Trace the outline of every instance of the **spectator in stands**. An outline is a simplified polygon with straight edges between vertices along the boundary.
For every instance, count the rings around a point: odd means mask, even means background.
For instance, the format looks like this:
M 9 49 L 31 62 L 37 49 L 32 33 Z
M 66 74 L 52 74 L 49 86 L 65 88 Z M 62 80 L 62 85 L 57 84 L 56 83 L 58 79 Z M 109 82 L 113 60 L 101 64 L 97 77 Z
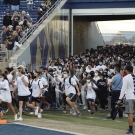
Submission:
M 52 5 L 50 0 L 46 0 L 46 4 L 48 7 L 49 9 L 51 6 Z
M 43 13 L 43 10 L 41 5 L 39 8 L 38 6 L 38 16 L 37 21 L 42 17 Z
M 6 4 L 10 4 L 10 0 L 4 0 L 5 5 Z
M 6 27 L 10 25 L 12 25 L 12 21 L 11 18 L 9 10 L 8 12 L 7 10 L 6 14 L 3 19 L 3 26 L 7 26 Z
M 11 10 L 19 10 L 20 0 L 10 0 L 11 2 Z
M 20 28 L 20 26 L 16 26 L 16 31 L 18 35 L 18 40 L 19 40 L 23 37 L 23 33 Z
M 7 28 L 7 32 L 6 33 L 7 37 L 13 33 L 13 26 L 11 25 L 10 24 Z
M 6 42 L 8 53 L 8 57 L 9 59 L 12 55 L 13 48 L 14 46 L 14 41 L 15 43 L 14 38 L 11 34 L 6 40 Z
M 15 11 L 11 19 L 13 22 L 13 30 L 15 30 L 16 26 L 19 25 L 20 17 L 21 16 L 19 16 L 17 11 Z
M 27 17 L 28 22 L 31 23 L 32 23 L 32 17 L 31 19 L 30 15 L 26 14 L 25 10 L 24 12 L 23 10 L 20 18 L 20 21 L 24 21 L 24 17 Z
M 6 37 L 6 30 L 7 32 L 6 26 L 4 26 L 2 27 L 1 40 L 1 45 L 2 51 L 5 51 L 6 49 L 5 41 Z
M 32 10 L 33 8 L 33 0 L 27 0 L 28 4 L 27 2 L 27 6 L 28 10 Z

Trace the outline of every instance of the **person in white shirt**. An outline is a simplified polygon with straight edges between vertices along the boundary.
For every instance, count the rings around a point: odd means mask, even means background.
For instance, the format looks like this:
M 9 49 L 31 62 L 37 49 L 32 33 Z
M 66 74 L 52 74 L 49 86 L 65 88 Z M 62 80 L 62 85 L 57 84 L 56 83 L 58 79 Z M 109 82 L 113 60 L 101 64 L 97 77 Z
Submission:
M 28 82 L 28 77 L 24 75 L 25 70 L 21 67 L 19 67 L 17 72 L 16 73 L 18 76 L 16 81 L 15 84 L 18 88 L 18 93 L 19 107 L 19 111 L 20 115 L 19 113 L 20 116 L 18 120 L 19 121 L 23 121 L 22 114 L 22 110 L 23 102 L 25 102 L 26 106 L 35 110 L 35 115 L 38 115 L 38 107 L 33 106 L 35 105 L 29 104 L 28 99 L 29 101 L 28 97 L 30 94 L 29 87 L 28 89 L 29 80 Z M 17 89 L 14 89 L 12 95 L 14 98 L 14 94 L 16 90 Z
M 56 101 L 56 108 L 59 107 L 60 107 L 59 97 L 60 93 L 63 93 L 60 89 L 62 86 L 63 79 L 61 75 L 59 75 L 54 72 L 53 73 L 55 85 Z
M 89 64 L 86 68 L 86 72 L 89 73 L 92 71 L 92 66 Z
M 135 134 L 133 132 L 133 115 L 135 111 L 135 75 L 133 73 L 133 67 L 131 66 L 126 66 L 125 69 L 126 74 L 127 74 L 123 79 L 123 83 L 119 99 L 118 103 L 117 101 L 118 104 L 121 103 L 124 96 L 126 97 L 125 106 L 125 113 L 129 114 L 128 115 L 128 120 L 129 128 L 127 132 L 125 132 L 125 135 L 131 135 Z
M 78 93 L 77 94 L 79 96 L 80 96 L 80 92 L 76 82 L 74 79 L 69 76 L 69 71 L 68 70 L 64 70 L 63 73 L 64 78 L 63 83 L 63 84 L 65 91 L 66 97 L 67 95 L 66 100 L 67 104 L 69 105 L 72 110 L 71 110 L 73 115 L 74 112 L 75 114 L 74 110 L 75 108 L 76 114 L 77 117 L 81 115 L 81 114 L 77 107 L 75 103 L 77 96 L 76 98 L 76 89 Z
M 47 100 L 48 90 L 49 85 L 47 80 L 48 79 L 44 78 L 43 74 L 44 76 L 44 72 L 40 72 L 40 74 L 39 78 L 42 82 L 43 86 L 43 92 L 41 100 L 42 99 L 41 111 L 43 111 L 43 108 L 45 104 L 46 106 L 46 110 L 49 110 L 50 108 L 50 104 L 45 100 Z
M 86 97 L 89 103 L 89 106 L 91 110 L 91 115 L 94 115 L 93 108 L 93 106 L 97 106 L 95 104 L 96 94 L 94 90 L 97 90 L 98 88 L 91 80 L 93 79 L 91 77 L 87 77 L 86 80 L 87 82 L 84 87 L 84 91 L 88 92 L 87 93 Z
M 12 105 L 12 100 L 10 92 L 9 85 L 7 78 L 5 74 L 0 74 L 0 104 L 3 102 L 7 102 L 7 103 L 9 107 L 12 111 L 13 112 L 15 121 L 17 121 L 17 115 L 13 106 Z
M 101 69 L 105 70 L 107 67 L 105 65 L 104 66 L 102 62 L 99 62 L 99 64 L 96 68 L 96 70 L 100 70 Z
M 14 81 L 12 73 L 10 68 L 6 68 L 4 73 L 6 74 L 9 84 L 10 91 L 11 95 L 12 96 L 13 88 L 14 90 L 15 85 L 14 87 Z M 17 107 L 18 111 L 19 109 L 18 100 L 17 102 L 16 98 L 14 98 L 12 97 L 12 99 L 12 103 Z
M 37 72 L 34 74 L 36 78 L 34 79 L 31 85 L 32 85 L 32 104 L 37 107 L 38 107 L 39 111 L 38 109 L 38 118 L 41 118 L 42 117 L 40 107 L 40 103 L 43 91 L 43 87 L 44 89 L 43 84 L 43 83 L 39 78 L 40 73 L 38 72 Z
M 55 61 L 53 61 L 51 60 L 48 66 L 48 69 L 54 69 L 58 70 L 57 66 L 55 66 Z

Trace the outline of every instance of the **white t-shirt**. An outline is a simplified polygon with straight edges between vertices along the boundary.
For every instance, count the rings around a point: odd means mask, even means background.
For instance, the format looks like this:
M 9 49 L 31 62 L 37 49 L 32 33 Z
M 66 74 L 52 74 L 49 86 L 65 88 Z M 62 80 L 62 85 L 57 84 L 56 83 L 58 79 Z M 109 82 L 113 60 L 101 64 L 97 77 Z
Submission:
M 71 78 L 71 83 L 70 85 L 69 78 L 67 78 L 66 80 L 65 78 L 65 83 L 63 82 L 65 87 L 66 95 L 69 95 L 71 93 L 76 94 L 76 90 L 74 86 L 74 85 L 78 85 L 77 84 L 76 82 L 75 79 Z M 71 84 L 72 84 L 72 85 L 71 86 Z
M 109 75 L 110 75 L 115 72 L 114 71 L 113 69 L 109 69 L 111 70 L 106 73 Z
M 12 102 L 11 94 L 10 93 L 9 82 L 6 80 L 2 81 L 0 81 L 0 99 L 5 102 L 10 103 Z M 2 90 L 1 88 L 6 88 L 6 90 Z
M 96 70 L 98 70 L 102 68 L 104 71 L 107 67 L 104 65 L 100 66 L 102 65 L 100 65 L 96 67 Z
M 44 88 L 44 86 L 48 86 L 49 85 L 47 80 L 43 77 L 40 79 L 43 85 L 44 91 L 48 91 L 48 88 Z
M 58 67 L 56 66 L 49 66 L 48 69 L 56 69 L 58 72 Z
M 122 99 L 124 95 L 125 95 L 125 96 L 127 100 L 130 99 L 135 99 L 134 89 L 134 85 L 133 78 L 131 75 L 132 74 L 130 74 L 126 75 L 123 79 L 123 83 L 120 96 L 119 99 Z
M 25 85 L 21 79 L 22 79 L 23 76 L 24 78 L 24 80 L 28 83 L 29 83 L 28 78 L 28 77 L 24 75 L 20 76 L 22 77 L 18 76 L 16 82 L 15 83 L 18 87 L 18 95 L 21 96 L 26 96 L 30 95 L 30 92 L 28 86 L 25 86 Z
M 54 76 L 55 86 L 55 91 L 57 91 L 62 92 L 59 90 L 59 86 L 60 82 L 63 82 L 63 80 L 62 76 L 58 76 L 57 78 L 61 81 L 59 82 L 57 82 Z
M 8 74 L 7 77 L 8 81 L 11 82 L 12 82 L 13 78 L 13 75 L 12 74 Z M 13 86 L 11 85 L 9 85 L 10 91 L 13 91 Z
M 38 79 L 37 81 L 35 80 L 33 80 L 32 85 L 32 96 L 34 97 L 38 97 L 40 93 L 41 89 L 43 89 L 43 85 L 41 80 Z
M 92 86 L 91 82 L 90 84 L 89 82 L 88 85 L 86 88 L 87 92 L 87 96 L 85 97 L 88 99 L 94 99 L 95 101 L 96 97 L 96 94 L 94 90 L 93 90 L 91 86 Z M 96 88 L 97 88 L 97 87 L 93 82 L 93 86 Z

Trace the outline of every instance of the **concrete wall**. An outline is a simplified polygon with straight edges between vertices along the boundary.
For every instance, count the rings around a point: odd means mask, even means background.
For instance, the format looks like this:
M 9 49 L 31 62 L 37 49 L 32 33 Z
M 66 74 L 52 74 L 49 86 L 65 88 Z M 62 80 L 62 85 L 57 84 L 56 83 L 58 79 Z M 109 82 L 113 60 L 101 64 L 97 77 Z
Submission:
M 86 16 L 74 16 L 73 19 L 73 53 L 78 53 L 85 52 L 86 49 L 95 48 L 98 46 L 102 45 L 106 45 L 104 43 L 104 41 L 96 24 L 96 22 L 90 22 L 88 17 Z

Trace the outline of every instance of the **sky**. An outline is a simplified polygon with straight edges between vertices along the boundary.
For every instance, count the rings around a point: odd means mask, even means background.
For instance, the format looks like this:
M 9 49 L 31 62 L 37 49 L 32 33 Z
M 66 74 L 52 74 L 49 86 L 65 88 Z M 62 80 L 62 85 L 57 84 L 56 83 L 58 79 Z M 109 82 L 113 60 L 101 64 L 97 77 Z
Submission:
M 125 20 L 121 21 L 101 21 L 97 22 L 100 30 L 102 34 L 103 33 L 118 33 L 118 31 L 135 31 L 135 20 Z

